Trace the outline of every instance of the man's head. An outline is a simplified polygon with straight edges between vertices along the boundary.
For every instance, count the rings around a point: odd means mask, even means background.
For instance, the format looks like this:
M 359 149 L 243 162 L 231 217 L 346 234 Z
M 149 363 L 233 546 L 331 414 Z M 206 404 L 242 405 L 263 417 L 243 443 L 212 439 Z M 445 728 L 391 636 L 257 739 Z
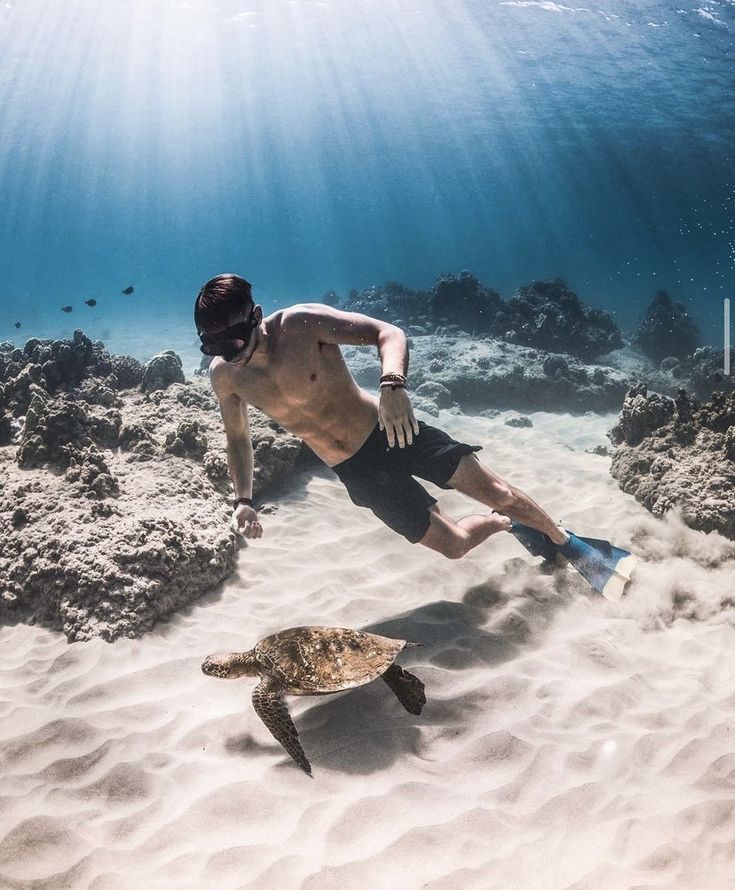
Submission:
M 227 327 L 237 321 L 246 319 L 250 314 L 253 302 L 251 284 L 242 277 L 232 274 L 222 274 L 211 279 L 203 285 L 195 301 L 194 320 L 199 333 L 214 333 Z
M 211 279 L 201 289 L 196 299 L 194 315 L 195 322 L 202 344 L 202 352 L 209 355 L 221 355 L 226 361 L 230 361 L 241 354 L 247 347 L 255 330 L 262 320 L 262 309 L 253 302 L 251 284 L 243 278 L 233 274 L 223 274 Z

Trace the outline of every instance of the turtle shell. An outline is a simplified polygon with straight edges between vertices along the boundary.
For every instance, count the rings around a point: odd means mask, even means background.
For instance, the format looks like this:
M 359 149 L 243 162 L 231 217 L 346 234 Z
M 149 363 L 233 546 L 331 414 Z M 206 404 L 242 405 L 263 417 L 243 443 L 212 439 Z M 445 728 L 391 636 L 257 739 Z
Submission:
M 335 692 L 369 683 L 384 673 L 408 642 L 350 629 L 316 626 L 305 626 L 286 629 L 263 639 L 257 643 L 254 650 L 261 665 L 293 694 L 323 694 Z

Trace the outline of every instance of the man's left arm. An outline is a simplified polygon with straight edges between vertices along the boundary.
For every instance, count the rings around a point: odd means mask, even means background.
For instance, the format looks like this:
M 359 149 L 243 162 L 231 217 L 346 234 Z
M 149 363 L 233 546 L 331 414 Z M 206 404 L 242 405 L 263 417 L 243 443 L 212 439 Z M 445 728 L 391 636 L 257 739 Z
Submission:
M 389 446 L 393 447 L 396 443 L 402 448 L 413 443 L 413 435 L 418 435 L 419 429 L 407 392 L 405 383 L 409 365 L 409 352 L 405 333 L 398 326 L 358 313 L 347 312 L 320 304 L 305 304 L 293 310 L 295 322 L 301 321 L 314 326 L 319 342 L 336 344 L 365 345 L 376 344 L 381 362 L 381 380 L 379 406 L 379 427 L 385 430 Z

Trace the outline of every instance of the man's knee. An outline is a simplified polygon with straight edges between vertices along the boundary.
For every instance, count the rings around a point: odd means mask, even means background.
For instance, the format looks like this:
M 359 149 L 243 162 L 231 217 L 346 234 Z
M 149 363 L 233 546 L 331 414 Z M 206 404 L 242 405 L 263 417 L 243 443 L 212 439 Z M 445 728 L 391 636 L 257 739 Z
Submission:
M 457 560 L 465 556 L 469 549 L 468 543 L 465 541 L 459 540 L 461 541 L 452 542 L 447 550 L 443 555 L 451 560 Z
M 515 491 L 512 486 L 499 477 L 480 462 L 476 454 L 472 453 L 462 457 L 455 472 L 449 481 L 448 485 L 474 497 L 483 492 L 494 508 L 501 510 L 512 506 L 516 498 Z

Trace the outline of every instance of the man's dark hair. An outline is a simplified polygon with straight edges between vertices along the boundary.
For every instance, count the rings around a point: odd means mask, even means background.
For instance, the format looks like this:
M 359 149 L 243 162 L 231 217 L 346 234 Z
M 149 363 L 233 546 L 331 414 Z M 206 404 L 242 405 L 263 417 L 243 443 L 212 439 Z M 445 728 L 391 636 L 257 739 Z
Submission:
M 195 301 L 194 319 L 198 331 L 206 331 L 212 328 L 226 326 L 231 318 L 239 313 L 248 312 L 253 302 L 251 284 L 243 278 L 234 274 L 221 274 L 209 280 L 201 289 Z

